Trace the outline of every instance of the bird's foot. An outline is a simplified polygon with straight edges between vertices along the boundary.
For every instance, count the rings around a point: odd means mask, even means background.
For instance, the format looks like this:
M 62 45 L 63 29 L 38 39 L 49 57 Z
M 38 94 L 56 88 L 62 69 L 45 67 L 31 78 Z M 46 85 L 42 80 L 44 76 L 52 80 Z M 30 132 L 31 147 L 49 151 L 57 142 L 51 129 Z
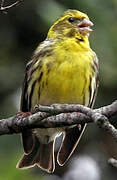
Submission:
M 20 117 L 24 118 L 29 116 L 33 114 L 30 112 L 23 112 L 21 111 L 17 113 L 17 116 Z

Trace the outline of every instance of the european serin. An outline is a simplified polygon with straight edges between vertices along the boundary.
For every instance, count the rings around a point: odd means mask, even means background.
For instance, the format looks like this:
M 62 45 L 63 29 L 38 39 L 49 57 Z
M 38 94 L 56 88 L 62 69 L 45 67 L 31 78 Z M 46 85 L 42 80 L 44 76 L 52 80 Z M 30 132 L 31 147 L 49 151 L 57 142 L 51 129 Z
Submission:
M 92 107 L 95 99 L 98 83 L 97 77 L 98 75 L 98 60 L 96 55 L 90 47 L 88 38 L 89 34 L 92 30 L 91 27 L 93 24 L 89 19 L 87 15 L 83 13 L 76 10 L 68 10 L 52 25 L 48 33 L 46 40 L 41 43 L 37 48 L 33 56 L 31 61 L 27 64 L 22 95 L 21 104 L 21 111 L 28 112 L 32 110 L 36 104 L 46 105 L 50 105 L 54 103 L 58 103 L 81 104 L 87 106 Z M 56 137 L 62 132 L 64 135 L 62 143 L 57 156 L 57 161 L 60 166 L 64 165 L 71 155 L 76 147 L 84 131 L 86 124 L 79 126 L 78 125 L 70 127 L 60 128 L 37 129 L 31 130 L 26 130 L 22 133 L 22 137 L 24 150 L 24 154 L 22 158 L 18 163 L 17 167 L 22 168 L 29 168 L 36 165 L 42 169 L 50 173 L 54 171 L 55 167 L 54 152 L 54 146 Z

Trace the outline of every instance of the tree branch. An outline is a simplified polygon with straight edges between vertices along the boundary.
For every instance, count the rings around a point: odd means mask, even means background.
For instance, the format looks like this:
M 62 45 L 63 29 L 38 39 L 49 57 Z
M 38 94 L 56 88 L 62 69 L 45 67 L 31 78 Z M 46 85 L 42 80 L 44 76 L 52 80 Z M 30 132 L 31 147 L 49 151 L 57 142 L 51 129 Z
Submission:
M 111 104 L 97 109 L 91 109 L 82 105 L 74 104 L 54 104 L 50 106 L 48 106 L 36 105 L 34 109 L 32 111 L 32 115 L 25 117 L 21 115 L 21 112 L 16 115 L 9 118 L 3 119 L 0 120 L 0 135 L 11 134 L 20 133 L 24 130 L 26 129 L 43 128 L 53 128 L 80 124 L 89 123 L 94 123 L 98 125 L 101 128 L 107 131 L 108 131 L 115 140 L 117 143 L 117 129 L 110 123 L 108 118 L 110 118 L 117 115 L 117 101 L 116 101 Z M 112 158 L 107 162 L 116 168 L 117 160 L 116 160 Z
M 24 117 L 19 114 L 9 118 L 0 120 L 0 135 L 7 134 L 19 133 L 23 130 L 29 128 L 31 129 L 36 128 L 51 128 L 74 125 L 77 124 L 89 123 L 93 122 L 97 124 L 100 127 L 106 130 L 111 133 L 111 135 L 117 139 L 116 129 L 110 123 L 108 119 L 109 118 L 115 115 L 117 115 L 117 101 L 116 101 L 110 105 L 96 109 L 93 110 L 89 108 L 82 105 L 68 104 L 54 104 L 50 106 L 40 106 L 42 105 L 35 106 L 34 110 L 32 112 L 33 114 L 27 117 Z
M 19 0 L 14 3 L 10 5 L 5 7 L 3 6 L 4 4 L 4 0 L 0 0 L 0 12 L 6 12 L 7 10 L 17 6 L 25 0 Z

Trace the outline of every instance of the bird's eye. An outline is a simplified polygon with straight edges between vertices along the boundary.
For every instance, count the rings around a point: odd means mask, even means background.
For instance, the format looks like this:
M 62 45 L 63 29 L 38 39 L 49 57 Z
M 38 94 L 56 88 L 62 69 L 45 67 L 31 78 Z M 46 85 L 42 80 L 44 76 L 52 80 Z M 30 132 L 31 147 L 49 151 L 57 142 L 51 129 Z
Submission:
M 75 21 L 75 18 L 71 17 L 67 20 L 72 23 L 73 22 Z

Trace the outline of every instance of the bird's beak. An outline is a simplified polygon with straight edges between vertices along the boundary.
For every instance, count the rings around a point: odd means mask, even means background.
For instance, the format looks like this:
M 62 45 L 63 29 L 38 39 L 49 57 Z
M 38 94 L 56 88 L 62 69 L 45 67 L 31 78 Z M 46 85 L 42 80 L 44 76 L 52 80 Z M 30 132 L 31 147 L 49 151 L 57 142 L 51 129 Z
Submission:
M 91 28 L 92 25 L 93 27 L 93 24 L 89 19 L 85 18 L 78 24 L 78 29 L 81 34 L 86 35 L 93 31 Z

